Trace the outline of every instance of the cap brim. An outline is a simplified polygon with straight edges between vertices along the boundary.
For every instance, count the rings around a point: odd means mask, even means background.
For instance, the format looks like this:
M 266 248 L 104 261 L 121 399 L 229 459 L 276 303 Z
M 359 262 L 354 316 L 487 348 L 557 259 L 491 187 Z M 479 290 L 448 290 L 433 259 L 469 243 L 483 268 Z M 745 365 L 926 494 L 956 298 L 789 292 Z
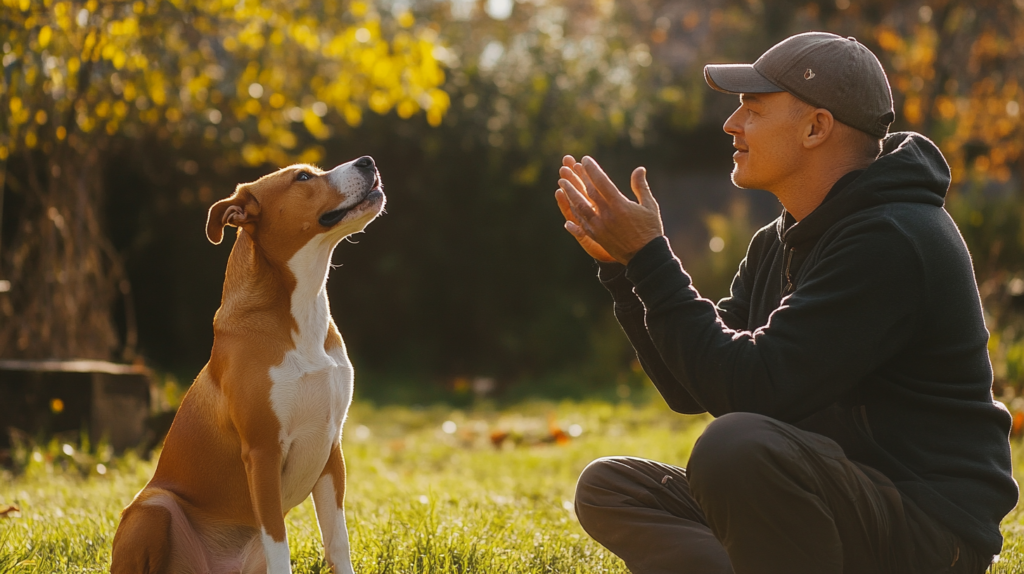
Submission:
M 754 69 L 752 64 L 714 64 L 705 66 L 704 71 L 705 80 L 711 88 L 721 92 L 733 94 L 750 93 L 769 93 L 786 91 L 771 82 Z

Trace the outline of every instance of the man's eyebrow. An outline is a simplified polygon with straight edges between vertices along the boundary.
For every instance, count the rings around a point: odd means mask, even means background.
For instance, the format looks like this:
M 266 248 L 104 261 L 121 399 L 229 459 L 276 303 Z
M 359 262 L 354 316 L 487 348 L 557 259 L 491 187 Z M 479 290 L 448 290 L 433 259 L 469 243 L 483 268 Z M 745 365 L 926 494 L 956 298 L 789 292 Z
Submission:
M 761 102 L 761 100 L 756 94 L 746 93 L 741 93 L 740 98 L 741 104 L 752 104 Z

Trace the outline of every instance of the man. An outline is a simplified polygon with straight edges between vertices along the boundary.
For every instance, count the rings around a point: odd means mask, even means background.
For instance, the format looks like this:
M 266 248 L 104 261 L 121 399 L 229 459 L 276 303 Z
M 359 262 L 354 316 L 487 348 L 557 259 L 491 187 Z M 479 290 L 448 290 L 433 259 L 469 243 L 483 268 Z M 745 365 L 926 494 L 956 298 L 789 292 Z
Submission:
M 716 416 L 693 448 L 687 469 L 630 457 L 600 458 L 585 469 L 577 485 L 576 512 L 587 533 L 622 558 L 633 573 L 982 573 L 1002 546 L 998 523 L 1018 500 L 1008 448 L 1009 413 L 991 398 L 992 374 L 981 305 L 966 245 L 942 205 L 950 180 L 949 168 L 933 143 L 917 133 L 886 133 L 894 117 L 889 85 L 877 58 L 855 39 L 811 32 L 786 39 L 751 65 L 708 65 L 705 80 L 717 91 L 740 94 L 740 106 L 723 125 L 735 145 L 733 183 L 774 192 L 784 207 L 781 217 L 755 234 L 726 298 L 716 304 L 700 297 L 664 237 L 658 206 L 639 167 L 630 181 L 639 204 L 626 199 L 591 158 L 565 158 L 556 198 L 569 231 L 600 264 L 599 278 L 613 295 L 615 313 L 649 376 L 674 411 Z

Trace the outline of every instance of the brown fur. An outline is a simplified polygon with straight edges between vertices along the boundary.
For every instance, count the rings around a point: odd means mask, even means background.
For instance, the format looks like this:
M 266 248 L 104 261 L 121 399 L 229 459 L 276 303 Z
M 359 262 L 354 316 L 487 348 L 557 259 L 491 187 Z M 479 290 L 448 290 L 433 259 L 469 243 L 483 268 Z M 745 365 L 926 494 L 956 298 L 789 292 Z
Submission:
M 220 243 L 225 225 L 239 227 L 227 266 L 221 305 L 214 318 L 215 339 L 210 359 L 185 396 L 168 433 L 153 478 L 125 510 L 113 542 L 111 573 L 156 573 L 202 570 L 203 553 L 208 567 L 241 568 L 241 562 L 225 554 L 244 554 L 246 541 L 263 529 L 275 541 L 286 540 L 281 488 L 282 463 L 279 442 L 280 424 L 270 404 L 271 371 L 295 345 L 290 334 L 298 328 L 290 309 L 291 294 L 297 282 L 287 264 L 294 254 L 315 236 L 326 232 L 316 218 L 338 207 L 341 196 L 319 169 L 305 165 L 289 167 L 237 188 L 233 195 L 211 206 L 206 232 L 211 242 Z M 343 502 L 345 486 L 344 463 L 339 442 L 332 450 L 321 475 L 330 473 L 334 479 L 339 509 Z M 378 214 L 383 204 L 358 205 L 337 226 L 361 227 Z M 323 347 L 327 351 L 344 345 L 332 320 Z M 188 548 L 191 533 L 204 545 L 203 551 Z M 303 169 L 316 177 L 309 181 L 296 181 L 296 174 Z M 181 509 L 178 518 L 166 506 Z

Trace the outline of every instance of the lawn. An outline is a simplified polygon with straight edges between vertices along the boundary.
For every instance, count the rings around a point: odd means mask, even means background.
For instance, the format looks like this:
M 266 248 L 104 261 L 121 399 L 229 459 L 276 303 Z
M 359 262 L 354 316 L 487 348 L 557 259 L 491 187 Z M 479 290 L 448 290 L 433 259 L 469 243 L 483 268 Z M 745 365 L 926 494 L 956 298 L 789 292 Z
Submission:
M 623 564 L 586 536 L 573 515 L 571 503 L 576 476 L 591 459 L 606 455 L 627 454 L 683 463 L 708 418 L 674 415 L 658 401 L 643 404 L 592 402 L 530 402 L 499 410 L 483 407 L 468 409 L 353 406 L 344 438 L 350 478 L 347 511 L 357 573 L 453 572 L 522 573 L 626 572 Z M 105 572 L 119 511 L 150 477 L 154 463 L 131 455 L 109 460 L 103 448 L 90 448 L 91 453 L 80 453 L 76 444 L 57 442 L 22 456 L 30 462 L 22 474 L 0 474 L 0 507 L 16 504 L 21 511 L 0 519 L 0 573 Z M 310 500 L 288 514 L 288 527 L 295 573 L 327 573 Z M 1003 525 L 1008 540 L 995 572 L 1024 572 L 1024 513 L 1015 511 Z

